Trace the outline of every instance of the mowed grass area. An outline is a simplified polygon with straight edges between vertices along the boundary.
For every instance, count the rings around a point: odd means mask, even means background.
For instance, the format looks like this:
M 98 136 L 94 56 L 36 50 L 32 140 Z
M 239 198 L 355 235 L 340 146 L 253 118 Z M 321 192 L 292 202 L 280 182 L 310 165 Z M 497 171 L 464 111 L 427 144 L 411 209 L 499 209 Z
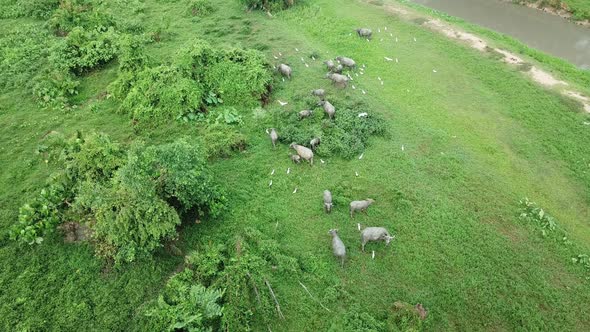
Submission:
M 171 17 L 170 33 L 149 48 L 150 55 L 166 63 L 176 50 L 195 38 L 204 38 L 221 45 L 255 47 L 265 51 L 272 63 L 287 62 L 295 69 L 293 79 L 284 83 L 277 78 L 272 102 L 264 111 L 242 109 L 249 149 L 230 158 L 214 161 L 212 167 L 229 192 L 230 212 L 219 222 L 187 226 L 181 233 L 182 250 L 196 250 L 208 244 L 235 238 L 246 227 L 254 227 L 279 242 L 287 253 L 300 259 L 305 273 L 302 279 L 276 272 L 272 281 L 286 319 L 270 326 L 273 331 L 342 330 L 342 318 L 363 311 L 382 319 L 396 300 L 423 304 L 430 312 L 424 326 L 425 330 L 590 330 L 587 270 L 570 262 L 573 254 L 590 253 L 590 146 L 590 129 L 582 123 L 588 119 L 575 104 L 524 79 L 519 71 L 423 28 L 416 23 L 402 21 L 379 8 L 355 1 L 318 0 L 269 17 L 262 13 L 246 13 L 234 0 L 217 3 L 218 11 L 206 18 L 188 18 L 183 2 L 146 1 L 144 25 L 157 24 L 164 18 Z M 3 330 L 145 330 L 140 309 L 156 298 L 162 285 L 183 260 L 161 250 L 149 261 L 143 260 L 106 274 L 89 246 L 63 244 L 58 234 L 36 247 L 20 247 L 2 236 L 0 282 L 0 323 Z M 78 110 L 65 113 L 41 110 L 22 91 L 5 91 L 0 97 L 0 116 L 2 147 L 0 186 L 0 226 L 3 232 L 17 219 L 18 207 L 39 189 L 51 171 L 33 152 L 44 134 L 52 129 L 73 134 L 77 129 L 104 131 L 123 143 L 140 139 L 155 144 L 183 136 L 198 138 L 199 125 L 174 123 L 154 129 L 133 127 L 128 117 L 114 112 L 118 104 L 111 100 L 95 100 L 116 76 L 116 63 L 85 77 Z M 308 107 L 310 89 L 324 87 L 336 107 L 347 100 L 361 100 L 368 105 L 367 112 L 380 114 L 387 122 L 387 135 L 372 140 L 361 161 L 317 157 L 314 166 L 291 164 L 286 144 L 273 151 L 264 129 L 279 126 L 280 112 L 297 112 Z M 555 216 L 574 244 L 567 246 L 542 237 L 537 226 L 520 223 L 518 201 L 527 196 Z M 340 55 L 349 56 L 366 66 L 365 75 L 352 75 L 356 89 L 339 90 L 329 86 L 321 61 Z M 385 226 L 397 236 L 390 247 L 371 243 L 362 254 L 356 222 L 369 226 Z M 343 270 L 331 253 L 328 229 L 338 228 L 349 252 Z M 349 219 L 347 202 L 369 197 L 376 201 L 366 214 Z M 322 212 L 322 190 L 333 190 L 335 211 L 328 216 Z M 371 42 L 348 35 L 358 26 L 372 27 L 376 34 Z M 301 280 L 332 312 L 323 311 L 300 287 Z M 399 62 L 385 61 L 384 57 L 398 58 Z M 290 102 L 282 108 L 275 100 Z

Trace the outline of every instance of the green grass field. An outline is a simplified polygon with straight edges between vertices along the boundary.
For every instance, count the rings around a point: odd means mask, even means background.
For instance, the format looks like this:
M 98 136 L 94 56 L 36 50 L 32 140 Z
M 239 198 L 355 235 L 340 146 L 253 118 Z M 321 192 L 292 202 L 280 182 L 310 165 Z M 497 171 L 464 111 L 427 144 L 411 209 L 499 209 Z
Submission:
M 213 160 L 210 166 L 228 193 L 229 211 L 221 220 L 183 227 L 179 241 L 182 251 L 198 250 L 206 245 L 234 238 L 249 226 L 260 230 L 306 267 L 300 277 L 277 271 L 272 281 L 286 320 L 273 319 L 272 331 L 343 331 L 342 317 L 360 310 L 382 319 L 395 301 L 423 304 L 429 311 L 423 330 L 589 330 L 590 271 L 570 258 L 590 251 L 590 128 L 582 123 L 590 119 L 574 103 L 527 80 L 520 72 L 497 61 L 492 54 L 484 54 L 385 12 L 381 6 L 350 0 L 317 0 L 269 16 L 260 12 L 246 12 L 236 0 L 215 1 L 216 12 L 201 19 L 187 16 L 185 2 L 145 0 L 141 23 L 150 28 L 169 18 L 170 25 L 161 42 L 148 45 L 148 52 L 157 62 L 168 63 L 178 49 L 198 37 L 218 45 L 261 48 L 272 63 L 287 62 L 294 68 L 293 80 L 284 82 L 277 76 L 271 103 L 263 110 L 239 109 L 245 121 L 240 130 L 247 138 L 249 148 L 229 158 Z M 185 136 L 196 138 L 201 131 L 200 124 L 173 122 L 154 128 L 134 128 L 128 116 L 115 112 L 117 101 L 99 98 L 117 75 L 116 62 L 84 75 L 74 111 L 41 110 L 25 89 L 7 89 L 0 94 L 1 155 L 0 162 L 0 262 L 0 329 L 7 331 L 87 331 L 150 330 L 140 309 L 157 298 L 159 291 L 183 260 L 161 249 L 154 256 L 106 273 L 88 244 L 64 244 L 58 233 L 31 248 L 12 242 L 4 233 L 16 221 L 19 207 L 39 190 L 52 170 L 34 152 L 44 134 L 52 130 L 72 135 L 76 130 L 104 132 L 123 143 L 141 140 L 154 144 Z M 297 112 L 307 107 L 310 89 L 325 87 L 331 101 L 364 101 L 368 112 L 382 116 L 388 133 L 371 139 L 362 159 L 316 158 L 314 166 L 291 164 L 285 143 L 273 150 L 264 129 L 280 126 L 281 112 Z M 559 227 L 567 232 L 570 244 L 542 236 L 538 226 L 520 221 L 519 201 L 527 196 L 558 220 Z M 364 75 L 353 75 L 355 90 L 330 87 L 322 61 L 340 55 L 349 56 L 367 67 Z M 367 253 L 361 253 L 357 222 L 367 226 L 385 226 L 397 237 L 388 248 L 381 243 L 369 244 Z M 337 227 L 349 252 L 344 269 L 332 255 L 328 230 Z M 590 79 L 588 72 L 559 70 L 558 61 L 544 55 L 537 59 L 560 75 L 577 83 Z M 347 202 L 368 197 L 375 199 L 367 214 L 350 219 Z M 330 188 L 336 200 L 332 215 L 322 211 L 322 191 Z M 349 33 L 360 25 L 374 28 L 374 38 L 370 43 Z M 42 24 L 30 19 L 2 19 L 0 29 L 7 31 L 25 23 Z M 322 310 L 299 285 L 299 280 L 332 311 Z M 499 38 L 493 42 L 512 46 Z M 282 108 L 276 100 L 290 102 Z M 268 330 L 261 322 L 256 330 Z

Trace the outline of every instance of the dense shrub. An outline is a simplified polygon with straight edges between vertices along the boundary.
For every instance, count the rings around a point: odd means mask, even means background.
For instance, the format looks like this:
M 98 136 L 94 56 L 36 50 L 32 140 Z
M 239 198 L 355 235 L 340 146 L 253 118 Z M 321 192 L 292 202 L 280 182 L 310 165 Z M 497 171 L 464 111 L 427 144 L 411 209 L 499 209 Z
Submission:
M 50 29 L 58 36 L 65 36 L 70 33 L 73 29 L 78 27 L 89 30 L 100 29 L 107 29 L 114 26 L 114 21 L 113 17 L 100 8 L 97 1 L 89 0 L 62 0 L 58 9 L 54 11 L 51 17 L 47 22 Z
M 96 28 L 88 30 L 81 27 L 74 27 L 63 43 L 58 43 L 59 47 L 54 48 L 55 67 L 64 67 L 76 74 L 81 74 L 86 71 L 93 69 L 112 60 L 117 55 L 118 45 L 118 35 L 113 28 Z
M 309 143 L 312 138 L 317 137 L 321 137 L 321 143 L 315 152 L 321 156 L 340 156 L 344 158 L 351 158 L 361 153 L 365 150 L 367 144 L 370 137 L 374 135 L 383 135 L 385 132 L 384 122 L 375 114 L 367 111 L 363 104 L 354 103 L 350 104 L 342 103 L 335 103 L 337 111 L 334 120 L 329 120 L 325 117 L 322 109 L 318 108 L 312 117 L 301 122 L 296 115 L 282 112 L 283 121 L 279 129 L 281 141 L 287 144 L 294 142 L 309 147 Z M 364 112 L 370 113 L 364 117 L 358 116 Z
M 162 293 L 158 298 L 157 303 L 147 310 L 146 315 L 152 319 L 152 327 L 160 331 L 213 331 L 213 327 L 218 325 L 218 319 L 222 314 L 222 307 L 218 302 L 222 296 L 222 292 L 218 290 L 206 288 L 194 280 L 193 271 L 189 269 L 185 269 L 184 271 L 173 276 L 167 283 Z
M 146 67 L 139 71 L 139 65 L 121 67 L 119 78 L 109 87 L 109 91 L 117 98 L 123 100 L 120 110 L 131 115 L 134 119 L 159 121 L 171 119 L 194 120 L 201 118 L 198 114 L 206 111 L 207 107 L 220 105 L 247 107 L 256 105 L 267 91 L 271 80 L 271 75 L 265 57 L 258 51 L 237 49 L 228 51 L 215 48 L 205 41 L 197 41 L 181 51 L 173 64 L 154 67 Z M 133 58 L 140 57 L 139 50 Z M 145 61 L 140 59 L 140 63 Z
M 187 0 L 188 10 L 189 15 L 196 16 L 205 16 L 215 11 L 215 8 L 211 0 Z
M 72 96 L 76 95 L 78 92 L 77 88 L 79 84 L 74 75 L 68 71 L 61 69 L 46 68 L 37 76 L 33 80 L 33 94 L 37 99 L 39 103 L 42 107 L 57 108 L 66 108 L 69 104 L 68 100 Z
M 58 224 L 68 221 L 66 216 L 75 216 L 77 220 L 90 220 L 88 226 L 92 229 L 97 255 L 115 259 L 115 262 L 130 262 L 140 256 L 148 254 L 161 245 L 162 241 L 174 238 L 176 234 L 176 226 L 180 224 L 180 215 L 186 213 L 215 218 L 223 211 L 226 201 L 220 189 L 214 183 L 205 163 L 205 158 L 198 147 L 183 140 L 159 146 L 135 145 L 127 152 L 103 134 L 92 134 L 85 137 L 79 133 L 70 140 L 59 139 L 53 135 L 51 141 L 58 151 L 53 153 L 47 145 L 40 146 L 38 150 L 47 162 L 57 160 L 60 168 L 50 185 L 42 191 L 40 196 L 21 208 L 19 221 L 11 231 L 11 238 L 31 244 L 40 243 L 45 234 L 55 229 Z
M 118 40 L 118 59 L 120 72 L 127 72 L 134 73 L 144 68 L 149 63 L 149 59 L 145 52 L 145 44 L 147 41 L 143 38 L 139 36 L 127 34 L 122 34 Z
M 227 106 L 252 106 L 258 104 L 262 96 L 266 93 L 272 78 L 267 61 L 262 53 L 256 50 L 246 49 L 238 49 L 226 50 L 214 48 L 206 41 L 198 40 L 179 52 L 177 61 L 180 68 L 189 73 L 191 78 L 197 81 L 202 82 L 206 90 L 212 92 L 221 97 Z
M 120 110 L 130 114 L 135 119 L 159 121 L 173 119 L 180 119 L 189 114 L 199 112 L 202 106 L 203 88 L 198 82 L 188 77 L 175 66 L 162 66 L 147 68 L 139 72 L 136 76 L 127 74 L 118 80 L 113 87 L 115 96 L 124 96 L 126 86 L 130 88 L 121 105 Z
M 31 87 L 30 80 L 39 73 L 39 72 L 47 62 L 46 60 L 49 54 L 48 47 L 51 41 L 51 36 L 44 30 L 34 25 L 23 25 L 18 28 L 8 31 L 0 37 L 0 88 Z
M 54 9 L 58 7 L 60 0 L 0 0 L 0 18 L 4 19 L 7 18 L 13 18 L 28 17 L 40 19 L 48 18 L 52 13 Z
M 237 131 L 236 129 L 224 124 L 212 124 L 206 127 L 203 137 L 203 141 L 207 142 L 206 149 L 206 153 L 209 158 L 222 158 L 231 156 L 234 153 L 238 151 L 243 151 L 247 145 L 246 136 Z
M 295 0 L 239 0 L 242 4 L 246 6 L 250 10 L 257 9 L 267 11 L 275 11 L 289 8 L 295 4 Z

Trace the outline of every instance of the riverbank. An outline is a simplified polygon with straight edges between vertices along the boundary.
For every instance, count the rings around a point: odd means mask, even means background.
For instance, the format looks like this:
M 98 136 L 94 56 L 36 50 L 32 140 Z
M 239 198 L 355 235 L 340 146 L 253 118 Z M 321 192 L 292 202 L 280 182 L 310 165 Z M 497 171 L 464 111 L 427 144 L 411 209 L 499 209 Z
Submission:
M 590 2 L 586 1 L 578 1 L 574 0 L 570 1 L 551 1 L 527 0 L 523 1 L 519 0 L 505 0 L 503 1 L 519 4 L 564 18 L 570 20 L 576 24 L 587 27 L 590 27 Z

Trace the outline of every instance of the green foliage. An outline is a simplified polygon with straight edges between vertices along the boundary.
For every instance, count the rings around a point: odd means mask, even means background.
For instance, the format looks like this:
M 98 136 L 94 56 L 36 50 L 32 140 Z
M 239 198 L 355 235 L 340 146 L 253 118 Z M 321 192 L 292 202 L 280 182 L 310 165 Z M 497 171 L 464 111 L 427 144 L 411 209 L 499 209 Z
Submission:
M 176 236 L 176 226 L 180 224 L 180 220 L 176 211 L 156 193 L 156 189 L 152 182 L 138 176 L 129 178 L 125 174 L 117 173 L 110 184 L 106 185 L 88 182 L 82 184 L 76 202 L 79 209 L 90 211 L 96 221 L 91 226 L 94 231 L 95 240 L 111 250 L 105 253 L 104 258 L 114 258 L 115 263 L 133 262 L 137 258 L 147 255 L 160 246 L 162 241 L 171 239 Z M 101 251 L 96 253 L 101 257 Z
M 56 181 L 42 191 L 40 197 L 21 207 L 18 225 L 14 225 L 11 234 L 12 239 L 30 243 L 41 243 L 43 235 L 52 230 L 59 224 L 68 220 L 64 217 L 67 213 L 76 215 L 81 219 L 90 219 L 97 255 L 108 258 L 114 258 L 116 263 L 135 261 L 137 257 L 146 255 L 161 246 L 162 241 L 174 238 L 180 221 L 179 213 L 189 213 L 216 218 L 223 212 L 226 202 L 226 198 L 213 180 L 206 166 L 204 157 L 197 145 L 181 140 L 158 146 L 135 145 L 127 152 L 103 134 L 90 134 L 85 137 L 80 133 L 67 141 L 57 134 L 49 134 L 47 145 L 39 146 L 38 151 L 46 161 L 55 160 L 59 161 L 60 169 L 55 176 Z
M 280 134 L 280 139 L 283 143 L 288 144 L 295 142 L 302 145 L 310 147 L 310 140 L 315 137 L 321 138 L 321 143 L 315 152 L 320 156 L 339 156 L 349 159 L 357 156 L 365 150 L 371 136 L 385 134 L 385 128 L 383 120 L 377 114 L 367 112 L 366 106 L 358 103 L 340 106 L 340 104 L 336 103 L 336 114 L 333 121 L 327 119 L 323 112 L 322 108 L 317 108 L 313 117 L 309 118 L 304 121 L 300 121 L 296 114 L 282 112 L 283 121 L 279 130 Z M 370 113 L 364 117 L 357 116 L 364 112 Z
M 218 318 L 222 315 L 223 311 L 222 306 L 218 303 L 224 293 L 214 289 L 206 288 L 194 280 L 194 273 L 190 268 L 185 270 L 173 276 L 167 283 L 161 295 L 159 296 L 156 304 L 146 311 L 145 315 L 155 321 L 154 325 L 159 326 L 158 330 L 165 331 L 213 331 L 213 327 L 217 325 Z
M 119 44 L 118 49 L 119 49 L 118 58 L 120 72 L 128 72 L 132 73 L 137 72 L 144 68 L 149 63 L 149 59 L 145 52 L 145 45 L 147 41 L 145 38 L 139 36 L 127 34 L 122 34 L 118 40 Z
M 530 222 L 535 224 L 541 228 L 541 233 L 545 238 L 557 230 L 561 233 L 559 234 L 564 236 L 563 239 L 565 240 L 566 233 L 562 229 L 558 228 L 558 224 L 554 217 L 545 212 L 545 210 L 541 208 L 535 203 L 531 201 L 527 198 L 526 198 L 522 200 L 521 199 L 520 204 L 522 211 L 520 215 L 520 219 L 524 221 Z
M 67 71 L 47 68 L 43 70 L 43 72 L 34 79 L 33 93 L 39 103 L 43 107 L 61 109 L 68 107 L 69 103 L 69 98 L 77 94 L 78 92 L 79 81 L 77 81 L 74 75 Z
M 207 91 L 214 93 L 217 97 L 222 98 L 224 104 L 230 106 L 254 106 L 258 104 L 263 96 L 267 91 L 271 81 L 271 75 L 268 64 L 263 54 L 257 50 L 247 49 L 239 49 L 225 50 L 213 48 L 207 41 L 198 40 L 179 52 L 178 65 L 195 80 L 202 83 Z
M 294 5 L 296 0 L 239 0 L 242 4 L 246 6 L 250 11 L 255 9 L 267 11 L 276 11 L 286 9 Z
M 190 252 L 185 258 L 185 265 L 194 272 L 194 278 L 204 285 L 210 285 L 215 278 L 218 277 L 223 267 L 223 263 L 227 258 L 227 254 L 226 247 L 220 243 L 216 245 L 208 245 L 201 250 Z
M 134 74 L 123 68 L 118 79 L 110 87 L 110 91 L 119 99 L 123 99 L 120 110 L 131 115 L 134 119 L 143 120 L 160 121 L 174 119 L 187 121 L 199 119 L 198 113 L 206 110 L 206 106 L 215 106 L 222 103 L 231 106 L 255 106 L 266 91 L 271 79 L 264 56 L 256 50 L 235 50 L 227 51 L 213 48 L 210 44 L 204 41 L 198 41 L 181 51 L 175 64 L 155 67 L 147 67 Z M 231 112 L 223 116 L 231 122 L 240 120 L 232 116 Z M 136 71 L 139 66 L 126 66 Z
M 185 76 L 177 67 L 165 65 L 151 68 L 146 68 L 138 73 L 136 79 L 128 86 L 132 86 L 122 103 L 120 107 L 121 111 L 131 114 L 134 119 L 158 121 L 174 119 L 180 119 L 189 114 L 198 112 L 202 106 L 203 90 L 202 86 L 197 82 Z
M 77 74 L 81 74 L 86 71 L 93 69 L 112 60 L 117 55 L 118 49 L 118 35 L 113 28 L 98 28 L 86 30 L 84 27 L 74 27 L 67 36 L 64 44 L 60 43 L 58 48 L 54 52 L 54 60 L 56 63 L 55 67 L 64 67 Z
M 186 0 L 188 8 L 188 11 L 189 15 L 194 16 L 206 16 L 214 12 L 216 9 L 211 0 Z
M 58 9 L 54 11 L 47 23 L 50 29 L 58 36 L 66 36 L 76 28 L 81 28 L 87 30 L 106 30 L 110 27 L 114 27 L 114 19 L 100 8 L 100 2 L 89 0 L 62 0 Z
M 13 18 L 28 17 L 40 19 L 48 18 L 54 9 L 58 7 L 60 0 L 0 0 L 0 18 L 4 19 L 9 18 Z
M 243 238 L 238 238 L 232 247 L 236 248 L 235 256 L 230 256 L 218 278 L 213 284 L 217 288 L 226 290 L 223 297 L 224 305 L 224 314 L 221 322 L 223 330 L 238 331 L 248 331 L 253 329 L 254 316 L 268 324 L 276 317 L 273 301 L 266 284 L 271 278 L 271 271 L 292 277 L 296 277 L 301 271 L 297 259 L 284 254 L 276 241 L 267 238 L 258 230 L 246 227 Z
M 210 158 L 223 158 L 231 156 L 234 152 L 245 150 L 247 143 L 246 136 L 238 131 L 234 128 L 223 123 L 217 123 L 217 120 L 216 123 L 208 125 L 203 134 L 203 141 L 207 142 L 206 147 L 206 155 Z
M 8 31 L 0 37 L 0 88 L 22 88 L 24 87 L 31 88 L 30 80 L 36 75 L 46 63 L 46 59 L 49 53 L 48 48 L 51 38 L 45 30 L 39 28 L 35 25 L 27 24 Z
M 345 315 L 343 317 L 339 317 L 330 327 L 327 331 L 334 332 L 338 331 L 349 332 L 375 332 L 386 331 L 384 323 L 378 320 L 364 310 L 360 306 L 356 305 L 347 310 Z
M 226 199 L 211 179 L 199 149 L 183 140 L 178 141 L 160 146 L 150 146 L 136 145 L 129 151 L 126 164 L 116 171 L 110 183 L 104 185 L 97 182 L 85 182 L 81 187 L 77 202 L 78 208 L 90 211 L 95 219 L 93 226 L 96 239 L 114 250 L 115 262 L 133 262 L 136 257 L 146 255 L 161 246 L 162 241 L 176 237 L 176 228 L 180 223 L 180 218 L 175 208 L 180 212 L 192 211 L 200 215 L 207 215 L 215 219 L 224 209 Z
M 38 196 L 34 198 L 28 203 L 24 204 L 19 210 L 18 222 L 11 227 L 9 235 L 11 239 L 22 243 L 30 244 L 39 244 L 43 241 L 43 237 L 54 231 L 57 226 L 63 221 L 63 217 L 65 210 L 69 205 L 68 200 L 72 201 L 71 189 L 67 183 L 61 183 L 58 179 L 54 179 L 45 188 L 41 190 Z

